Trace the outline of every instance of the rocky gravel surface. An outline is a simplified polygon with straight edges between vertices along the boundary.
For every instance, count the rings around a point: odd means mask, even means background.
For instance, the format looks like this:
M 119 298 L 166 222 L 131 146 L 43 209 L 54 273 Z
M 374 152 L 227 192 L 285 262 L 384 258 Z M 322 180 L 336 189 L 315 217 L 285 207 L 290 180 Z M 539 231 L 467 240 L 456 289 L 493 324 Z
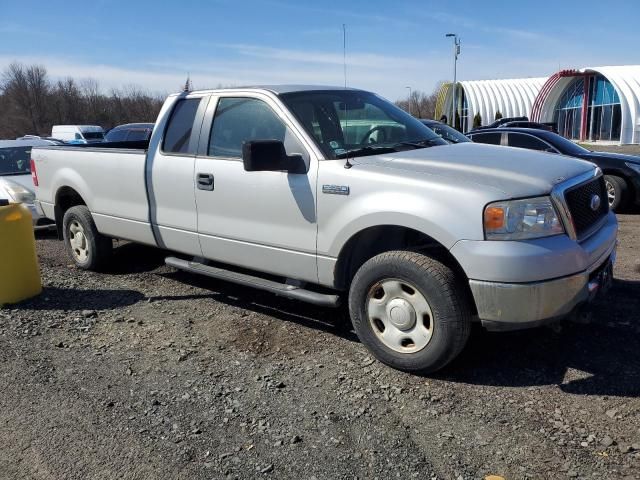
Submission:
M 640 471 L 640 215 L 620 215 L 621 233 L 615 285 L 609 297 L 596 303 L 593 316 L 552 328 L 501 334 L 474 329 L 470 343 L 459 359 L 438 375 L 428 378 L 398 373 L 376 362 L 352 333 L 344 310 L 320 309 L 264 293 L 174 271 L 163 265 L 164 252 L 131 244 L 118 244 L 110 270 L 102 275 L 75 270 L 58 241 L 49 235 L 37 239 L 44 289 L 40 297 L 0 311 L 0 479 L 187 479 L 262 478 L 329 479 L 480 479 L 492 474 L 509 479 L 581 478 L 586 479 L 639 479 Z

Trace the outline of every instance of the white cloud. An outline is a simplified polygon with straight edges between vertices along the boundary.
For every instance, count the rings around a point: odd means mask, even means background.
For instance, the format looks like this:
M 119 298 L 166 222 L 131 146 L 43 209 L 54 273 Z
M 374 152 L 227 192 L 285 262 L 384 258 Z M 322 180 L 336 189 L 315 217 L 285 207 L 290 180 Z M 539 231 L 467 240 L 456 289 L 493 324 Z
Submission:
M 229 48 L 241 55 L 261 58 L 265 59 L 289 61 L 303 63 L 311 63 L 341 65 L 343 64 L 343 57 L 342 53 L 286 49 L 274 48 L 254 45 L 238 44 L 229 44 L 221 46 Z M 416 67 L 421 64 L 416 58 L 404 58 L 396 56 L 387 56 L 369 53 L 352 53 L 348 52 L 348 62 L 350 66 L 365 67 L 372 67 L 389 69 L 398 68 Z
M 77 79 L 95 78 L 104 91 L 129 85 L 136 85 L 154 92 L 171 92 L 179 90 L 189 73 L 195 88 L 212 88 L 220 85 L 295 84 L 342 85 L 344 80 L 342 55 L 329 52 L 309 52 L 244 45 L 232 45 L 228 47 L 233 53 L 229 58 L 203 61 L 202 57 L 191 59 L 180 56 L 175 61 L 169 58 L 148 62 L 138 67 L 127 67 L 111 65 L 68 57 L 44 56 L 12 56 L 0 55 L 0 71 L 5 69 L 11 62 L 17 61 L 26 64 L 43 64 L 52 78 L 72 77 Z M 430 89 L 439 78 L 430 79 L 425 62 L 410 58 L 392 57 L 367 53 L 358 53 L 347 55 L 347 75 L 349 85 L 372 90 L 393 99 L 406 95 L 405 85 L 412 85 L 416 88 Z M 398 72 L 402 72 L 403 78 L 396 82 Z

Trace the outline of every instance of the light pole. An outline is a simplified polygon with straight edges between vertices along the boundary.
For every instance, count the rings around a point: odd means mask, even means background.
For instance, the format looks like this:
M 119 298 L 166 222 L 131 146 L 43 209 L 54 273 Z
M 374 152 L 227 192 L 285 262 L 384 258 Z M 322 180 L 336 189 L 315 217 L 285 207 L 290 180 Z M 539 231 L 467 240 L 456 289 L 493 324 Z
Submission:
M 409 90 L 409 94 L 408 103 L 409 112 L 410 114 L 412 113 L 411 110 L 412 94 L 412 90 L 410 86 L 406 86 L 405 88 Z
M 455 128 L 456 101 L 457 85 L 457 81 L 456 77 L 457 71 L 457 59 L 460 52 L 460 40 L 456 33 L 448 33 L 446 37 L 453 37 L 454 57 L 454 70 L 453 79 L 452 102 L 452 113 L 450 121 L 450 125 Z

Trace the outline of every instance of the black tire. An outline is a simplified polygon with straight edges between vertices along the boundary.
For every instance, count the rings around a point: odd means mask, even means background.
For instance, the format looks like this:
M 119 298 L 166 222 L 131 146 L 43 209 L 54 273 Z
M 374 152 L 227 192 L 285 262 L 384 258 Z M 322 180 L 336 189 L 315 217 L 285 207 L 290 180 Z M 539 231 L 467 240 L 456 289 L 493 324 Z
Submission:
M 89 210 L 85 205 L 70 207 L 65 213 L 63 219 L 63 233 L 65 246 L 70 257 L 78 267 L 85 270 L 98 271 L 105 267 L 111 257 L 113 244 L 111 238 L 104 236 L 98 232 L 93 219 Z M 71 229 L 77 229 L 79 225 L 82 229 L 83 245 L 87 248 L 77 249 L 72 245 L 72 240 L 75 241 L 77 233 L 72 233 Z M 86 255 L 80 255 L 78 251 L 86 251 Z
M 471 326 L 471 315 L 470 300 L 467 288 L 451 269 L 437 260 L 423 254 L 407 251 L 390 251 L 376 256 L 367 261 L 357 272 L 351 284 L 349 294 L 349 308 L 354 329 L 362 342 L 373 354 L 381 362 L 393 368 L 412 373 L 428 374 L 443 368 L 461 352 L 469 338 Z M 430 320 L 432 327 L 432 333 L 428 342 L 422 349 L 414 352 L 403 353 L 389 347 L 379 336 L 378 319 L 369 320 L 368 305 L 375 289 L 384 284 L 385 279 L 391 282 L 397 280 L 408 283 L 417 290 L 428 303 L 432 313 Z
M 610 175 L 605 175 L 605 181 L 607 189 L 609 205 L 611 210 L 618 212 L 626 207 L 628 196 L 628 186 L 625 180 L 621 177 Z M 609 198 L 609 194 L 612 191 L 614 195 L 613 199 Z

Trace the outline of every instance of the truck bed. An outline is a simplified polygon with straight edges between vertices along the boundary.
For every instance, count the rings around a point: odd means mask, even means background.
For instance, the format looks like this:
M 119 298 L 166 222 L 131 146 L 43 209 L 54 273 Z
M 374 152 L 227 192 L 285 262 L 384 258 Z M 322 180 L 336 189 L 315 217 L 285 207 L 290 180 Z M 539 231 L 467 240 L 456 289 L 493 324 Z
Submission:
M 56 196 L 76 193 L 82 197 L 93 214 L 96 225 L 100 233 L 108 232 L 113 236 L 148 244 L 155 244 L 149 221 L 149 215 L 145 173 L 146 151 L 149 142 L 114 142 L 89 145 L 33 147 L 32 154 L 39 181 L 38 198 L 47 217 L 55 218 L 54 205 L 61 203 L 61 199 L 56 200 Z

